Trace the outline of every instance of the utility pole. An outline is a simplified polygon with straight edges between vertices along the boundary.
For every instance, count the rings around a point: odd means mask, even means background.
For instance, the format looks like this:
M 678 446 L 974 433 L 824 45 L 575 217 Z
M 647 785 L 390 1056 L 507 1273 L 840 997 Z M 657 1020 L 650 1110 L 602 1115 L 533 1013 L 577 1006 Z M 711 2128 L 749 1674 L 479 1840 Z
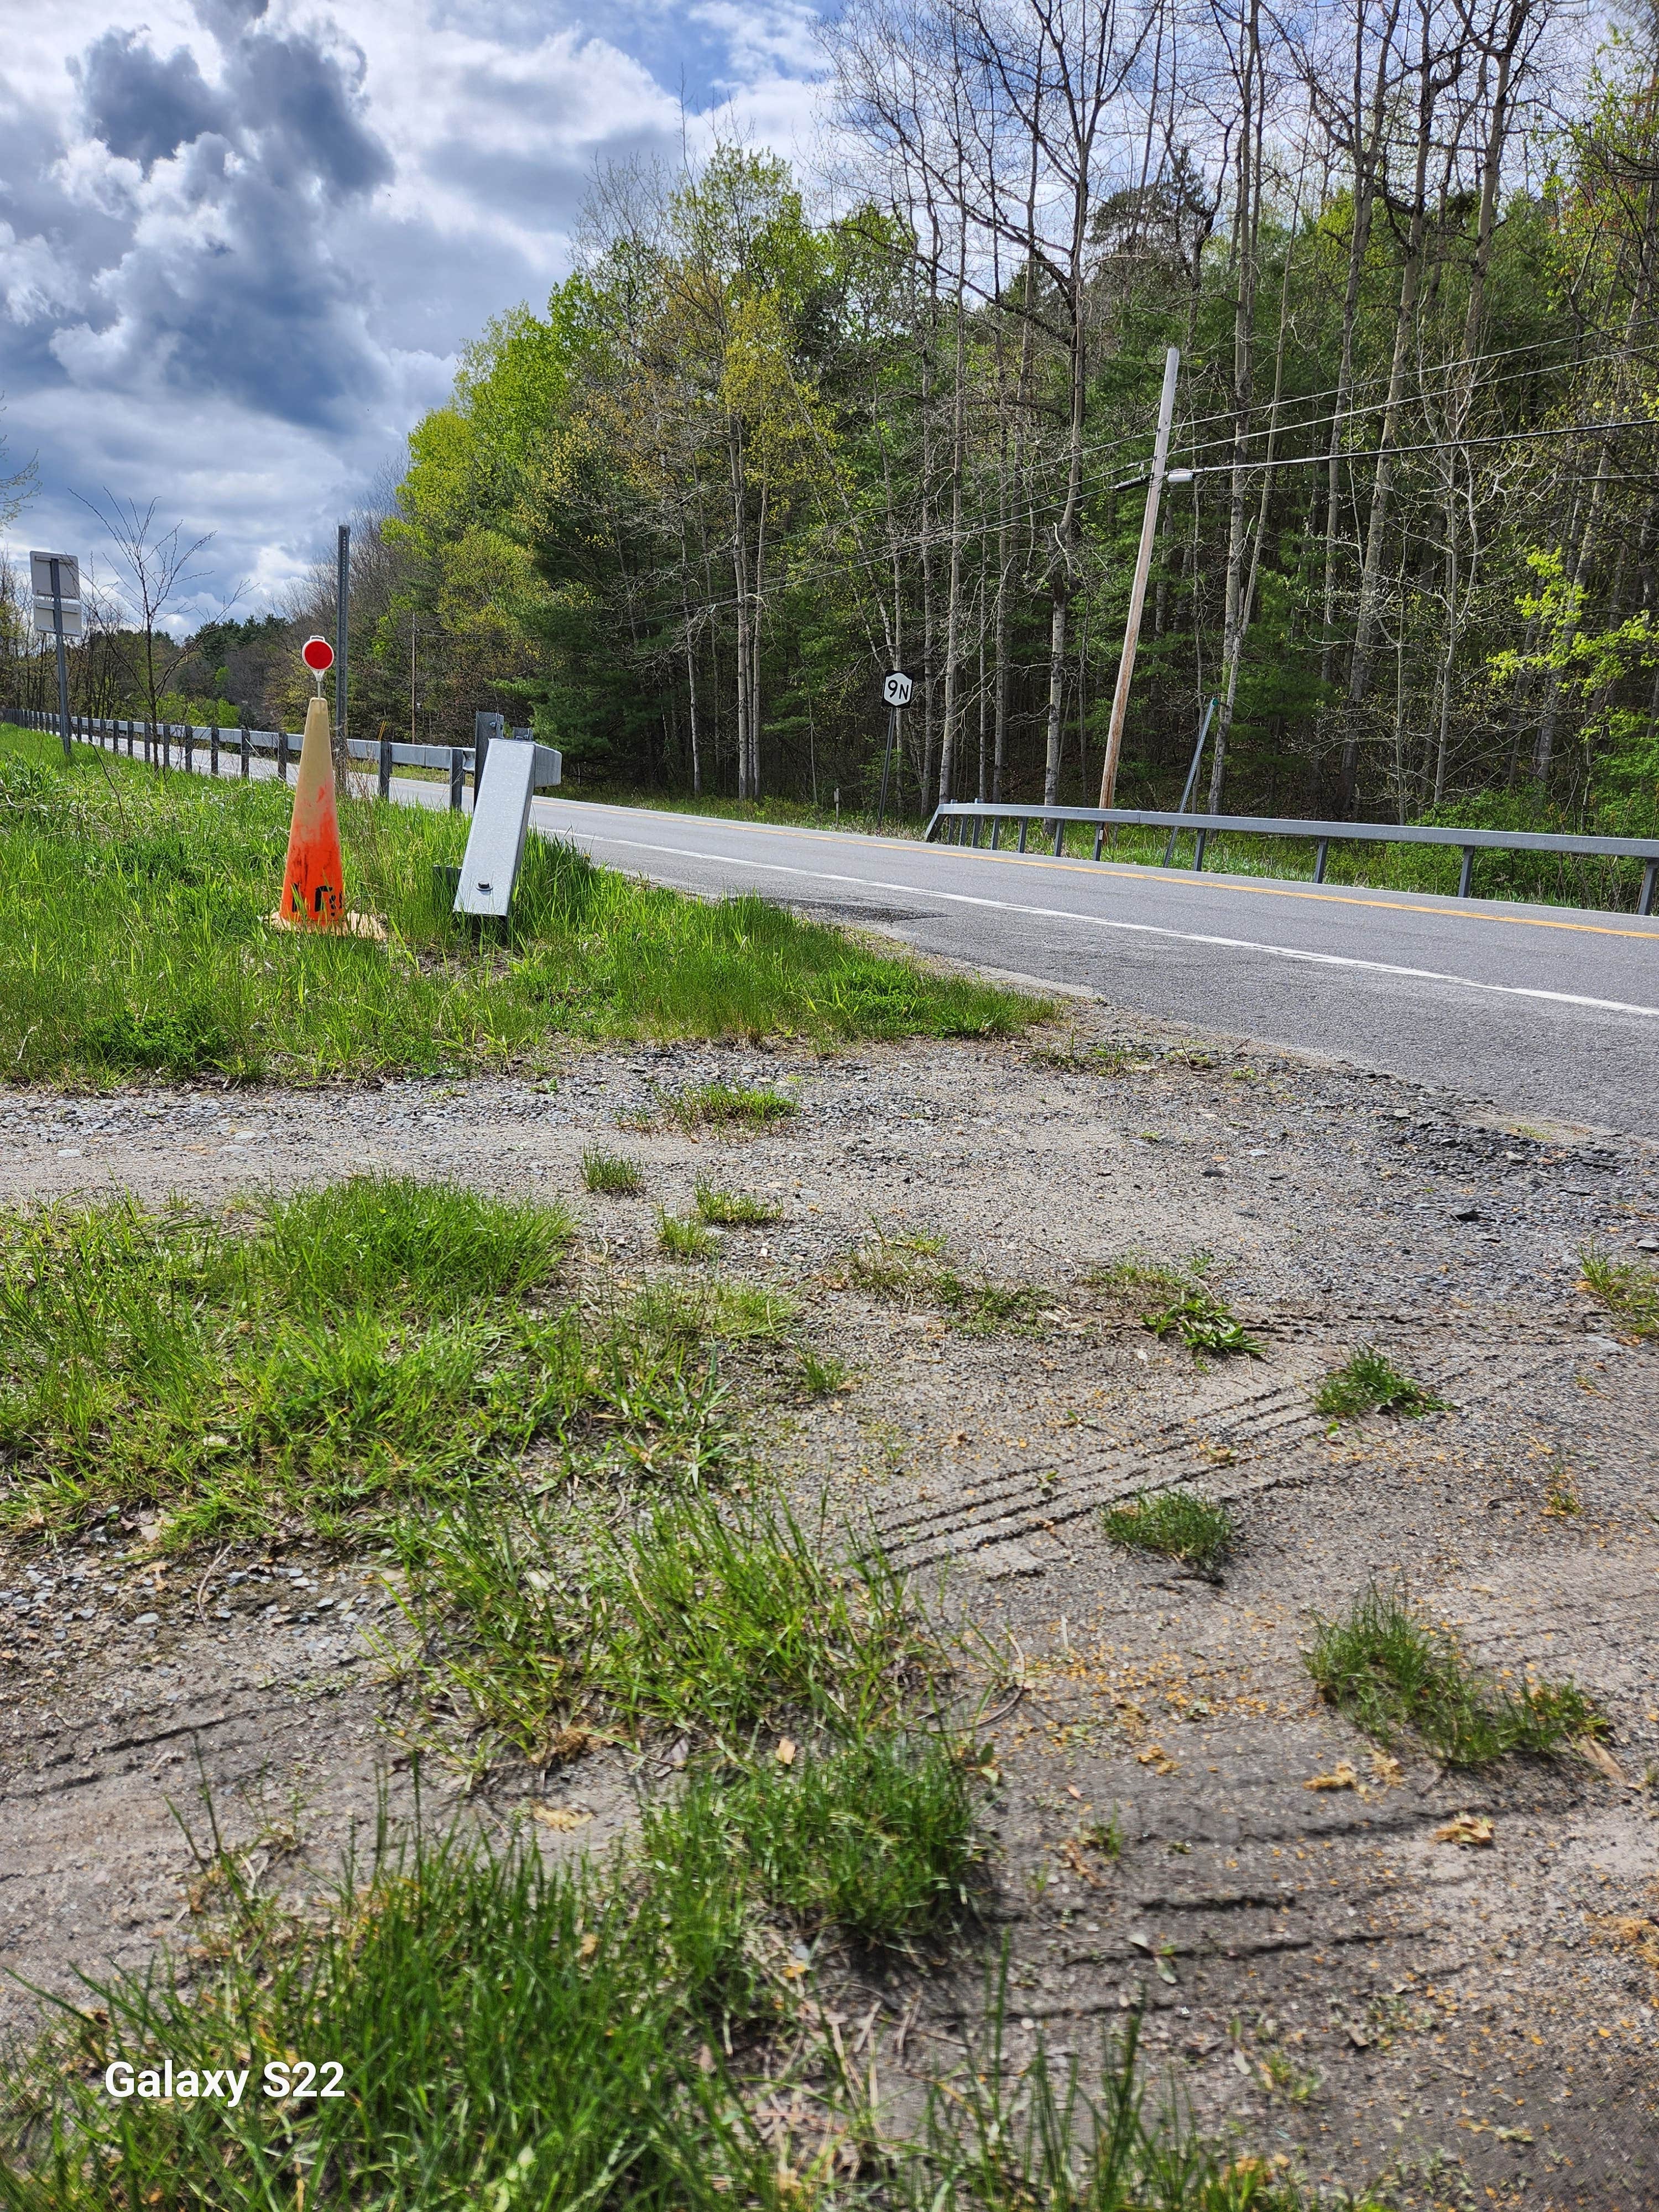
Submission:
M 1172 346 L 1167 351 L 1156 434 L 1140 538 L 1130 597 L 1123 647 L 1116 677 L 1102 774 L 1099 804 L 1102 810 L 1112 806 L 1127 706 L 1164 477 L 1180 362 L 1179 349 Z
M 348 739 L 348 643 L 349 636 L 349 525 L 338 525 L 337 556 L 337 616 L 336 629 L 334 747 L 337 787 L 344 793 L 349 761 Z

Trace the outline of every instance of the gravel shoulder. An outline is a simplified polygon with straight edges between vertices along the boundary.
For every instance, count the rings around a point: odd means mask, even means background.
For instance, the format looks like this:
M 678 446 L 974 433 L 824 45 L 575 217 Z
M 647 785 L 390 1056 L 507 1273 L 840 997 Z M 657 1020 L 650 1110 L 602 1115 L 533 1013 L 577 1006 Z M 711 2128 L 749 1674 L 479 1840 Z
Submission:
M 1626 1341 L 1577 1287 L 1582 1244 L 1652 1255 L 1659 1235 L 1659 1150 L 1601 1131 L 1517 1125 L 1443 1092 L 1079 1006 L 1031 1042 L 863 1048 L 836 1057 L 706 1048 L 573 1053 L 556 1085 L 397 1083 L 320 1091 L 0 1097 L 0 1193 L 9 1204 L 115 1193 L 203 1202 L 376 1169 L 560 1197 L 581 1218 L 591 1263 L 634 1282 L 661 1271 L 653 1210 L 686 1210 L 699 1177 L 780 1200 L 782 1220 L 724 1237 L 717 1266 L 799 1298 L 807 1335 L 854 1378 L 821 1407 L 757 1401 L 756 1440 L 792 1489 L 880 1534 L 896 1560 L 976 1638 L 963 1688 L 983 1698 L 994 1853 L 987 1943 L 906 1985 L 878 1984 L 884 2075 L 951 2063 L 1006 1936 L 1012 2048 L 1093 2051 L 1101 2029 L 1139 2008 L 1150 2050 L 1209 2124 L 1350 2187 L 1387 2172 L 1401 2201 L 1637 2207 L 1659 2197 L 1659 1352 Z M 161 1572 L 139 1523 L 58 1553 L 14 1541 L 1 1553 L 0 1965 L 23 1982 L 68 1991 L 75 1968 L 137 1963 L 188 1929 L 195 1863 L 168 1801 L 198 1828 L 205 1784 L 228 1836 L 318 1881 L 352 1830 L 412 1804 L 410 1768 L 374 1653 L 397 1613 L 370 1560 L 328 1559 L 296 1543 Z M 1411 1756 L 1391 1766 L 1312 1698 L 1299 1647 L 1371 1577 L 1400 1577 L 1492 1667 L 1573 1676 L 1612 1717 L 1607 1754 L 1460 1776 Z M 1194 1360 L 1088 1286 L 1089 1272 L 1130 1253 L 1175 1263 L 1199 1250 L 1264 1349 L 1263 1358 Z M 1115 1549 L 1101 1534 L 1100 1505 L 1177 1480 L 1234 1508 L 1243 1539 L 1218 1588 Z M 927 1301 L 881 1297 L 848 1276 L 847 1255 L 874 1231 L 939 1238 L 965 1274 L 1037 1291 L 1018 1325 L 975 1334 Z M 734 1139 L 634 1127 L 657 1094 L 713 1079 L 789 1088 L 801 1112 L 770 1133 Z M 1325 1424 L 1310 1402 L 1319 1376 L 1367 1342 L 1452 1404 L 1423 1420 Z M 577 1762 L 560 1785 L 588 1844 L 627 1826 L 629 1777 L 605 1760 Z M 588 1196 L 580 1156 L 598 1142 L 643 1163 L 644 1200 Z M 1436 1839 L 1457 1814 L 1491 1818 L 1492 1842 L 1473 1849 Z M 35 2002 L 15 1979 L 0 1988 L 0 2028 L 22 2028 Z M 467 1818 L 504 1818 L 530 1784 L 507 1777 Z

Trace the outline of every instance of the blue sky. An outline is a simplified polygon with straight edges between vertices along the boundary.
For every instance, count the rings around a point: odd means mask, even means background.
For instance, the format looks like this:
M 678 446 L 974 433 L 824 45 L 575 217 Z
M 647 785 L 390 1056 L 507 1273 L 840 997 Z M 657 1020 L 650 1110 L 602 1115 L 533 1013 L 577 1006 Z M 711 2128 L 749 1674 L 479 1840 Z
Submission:
M 263 611 L 332 540 L 333 524 L 395 466 L 409 426 L 447 391 L 457 353 L 493 312 L 544 295 L 569 264 L 569 234 L 595 162 L 638 153 L 678 157 L 684 117 L 694 148 L 720 126 L 793 154 L 809 143 L 817 60 L 811 0 L 341 0 L 317 8 L 299 0 L 71 0 L 67 8 L 11 9 L 0 65 L 0 386 L 10 466 L 36 456 L 41 489 L 9 534 L 13 551 L 34 544 L 106 559 L 96 526 L 72 495 L 157 500 L 162 518 L 216 534 L 184 623 L 242 586 L 237 612 Z

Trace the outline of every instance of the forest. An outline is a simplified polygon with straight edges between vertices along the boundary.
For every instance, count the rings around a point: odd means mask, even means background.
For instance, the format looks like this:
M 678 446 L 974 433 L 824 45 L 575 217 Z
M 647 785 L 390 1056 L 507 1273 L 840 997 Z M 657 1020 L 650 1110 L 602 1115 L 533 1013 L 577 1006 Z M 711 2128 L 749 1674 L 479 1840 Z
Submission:
M 915 678 L 899 726 L 899 804 L 914 816 L 945 797 L 1096 802 L 1168 349 L 1180 351 L 1174 424 L 1115 793 L 1120 805 L 1174 805 L 1213 698 L 1194 804 L 1235 811 L 1634 830 L 1659 822 L 1659 27 L 1645 14 L 1607 25 L 1553 0 L 1363 0 L 1273 12 L 1258 0 L 855 0 L 826 33 L 823 157 L 810 173 L 736 141 L 671 172 L 635 163 L 595 177 L 570 273 L 545 304 L 504 311 L 465 353 L 449 402 L 416 424 L 396 492 L 354 521 L 352 733 L 468 737 L 475 708 L 501 707 L 563 749 L 568 779 L 587 787 L 867 806 L 881 768 L 887 671 Z M 168 651 L 168 696 L 267 720 L 299 700 L 288 648 L 297 626 L 331 627 L 331 565 L 277 622 L 227 623 Z M 104 712 L 142 656 L 118 625 L 105 642 Z M 77 680 L 93 712 L 97 638 Z

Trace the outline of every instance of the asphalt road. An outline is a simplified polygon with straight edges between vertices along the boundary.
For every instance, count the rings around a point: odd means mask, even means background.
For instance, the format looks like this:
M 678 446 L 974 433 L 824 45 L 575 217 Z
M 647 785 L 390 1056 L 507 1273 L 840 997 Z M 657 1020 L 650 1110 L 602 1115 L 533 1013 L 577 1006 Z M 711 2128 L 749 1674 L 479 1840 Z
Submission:
M 538 798 L 534 825 L 586 848 L 596 860 L 697 894 L 754 893 L 829 920 L 873 927 L 985 972 L 1087 991 L 1115 1006 L 1212 1031 L 1313 1052 L 1431 1084 L 1506 1112 L 1659 1137 L 1659 921 L 1571 909 L 1022 855 Z
M 755 893 L 829 921 L 866 926 L 992 975 L 1089 993 L 1109 1003 L 1214 1033 L 1311 1052 L 1431 1085 L 1509 1114 L 1659 1138 L 1659 919 L 1478 900 L 962 848 L 538 797 L 532 819 L 543 833 L 570 839 L 601 862 L 700 896 Z M 395 777 L 396 799 L 438 809 L 448 804 L 445 782 Z M 275 763 L 260 759 L 253 774 L 274 776 Z

